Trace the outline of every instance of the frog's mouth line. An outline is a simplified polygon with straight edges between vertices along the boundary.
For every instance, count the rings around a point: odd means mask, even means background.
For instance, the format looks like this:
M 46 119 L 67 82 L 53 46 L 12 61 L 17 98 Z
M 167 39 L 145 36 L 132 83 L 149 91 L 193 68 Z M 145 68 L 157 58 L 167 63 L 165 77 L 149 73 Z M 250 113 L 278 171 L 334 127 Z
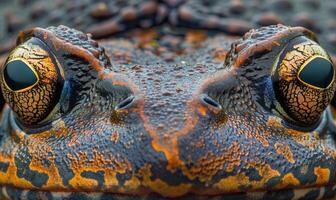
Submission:
M 309 188 L 295 189 L 290 189 L 270 191 L 258 191 L 252 192 L 231 194 L 227 194 L 212 196 L 201 196 L 193 194 L 189 194 L 181 197 L 175 198 L 169 198 L 160 196 L 157 194 L 151 194 L 140 196 L 114 193 L 92 192 L 63 192 L 49 191 L 29 190 L 21 189 L 13 187 L 5 186 L 0 186 L 0 200 L 7 199 L 11 199 L 28 200 L 33 199 L 64 200 L 62 199 L 79 200 L 83 199 L 90 200 L 112 200 L 116 199 L 121 200 L 163 200 L 168 199 L 191 200 L 219 200 L 225 197 L 225 199 L 245 199 L 249 200 L 268 199 L 276 200 L 285 199 L 291 200 L 304 199 L 329 199 L 333 197 L 336 193 L 336 185 L 332 186 L 314 187 Z

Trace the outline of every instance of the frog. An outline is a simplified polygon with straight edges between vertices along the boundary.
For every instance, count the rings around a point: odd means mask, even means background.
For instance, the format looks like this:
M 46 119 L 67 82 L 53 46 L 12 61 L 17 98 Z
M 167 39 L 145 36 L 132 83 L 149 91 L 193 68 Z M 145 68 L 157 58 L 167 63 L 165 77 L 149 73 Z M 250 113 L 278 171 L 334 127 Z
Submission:
M 249 30 L 240 38 L 185 29 L 169 30 L 164 24 L 149 30 L 129 30 L 132 37 L 93 39 L 94 35 L 64 25 L 41 28 L 37 27 L 24 30 L 18 35 L 16 45 L 7 56 L 1 68 L 0 79 L 2 97 L 5 102 L 1 111 L 0 124 L 0 199 L 176 199 L 331 199 L 336 197 L 335 176 L 336 151 L 335 146 L 335 66 L 327 50 L 321 46 L 316 35 L 306 28 L 277 24 Z

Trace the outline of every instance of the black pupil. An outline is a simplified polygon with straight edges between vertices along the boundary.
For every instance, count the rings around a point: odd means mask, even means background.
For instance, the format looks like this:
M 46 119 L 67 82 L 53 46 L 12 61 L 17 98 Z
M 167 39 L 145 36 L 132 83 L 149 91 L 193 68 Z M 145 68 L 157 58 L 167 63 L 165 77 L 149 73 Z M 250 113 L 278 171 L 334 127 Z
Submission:
M 6 65 L 4 69 L 4 79 L 7 85 L 11 90 L 16 91 L 24 89 L 29 87 L 33 85 L 37 82 L 37 78 L 36 76 L 30 67 L 29 67 L 23 62 L 19 60 L 15 60 L 6 64 Z
M 299 74 L 299 78 L 306 83 L 313 86 L 321 88 L 326 88 L 329 86 L 333 79 L 334 73 L 334 71 L 332 63 L 327 60 L 320 57 L 317 57 L 309 62 L 301 71 Z

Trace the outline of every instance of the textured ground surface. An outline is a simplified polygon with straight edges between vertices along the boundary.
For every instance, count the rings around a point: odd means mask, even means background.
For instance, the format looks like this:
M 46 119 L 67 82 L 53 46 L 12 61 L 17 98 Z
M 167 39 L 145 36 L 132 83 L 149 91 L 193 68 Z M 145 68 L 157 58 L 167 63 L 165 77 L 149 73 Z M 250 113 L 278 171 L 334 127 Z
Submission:
M 19 30 L 29 27 L 39 26 L 44 27 L 61 24 L 92 32 L 94 37 L 106 37 L 133 27 L 148 27 L 157 24 L 167 23 L 175 26 L 190 27 L 199 27 L 214 30 L 218 30 L 233 35 L 241 35 L 248 29 L 265 25 L 281 23 L 294 26 L 299 25 L 304 26 L 318 33 L 322 45 L 328 49 L 332 54 L 336 54 L 336 4 L 334 0 L 298 0 L 294 1 L 286 0 L 229 0 L 225 1 L 215 0 L 194 0 L 190 1 L 182 0 L 147 0 L 143 1 L 139 0 L 132 0 L 128 1 L 120 0 L 111 1 L 103 0 L 99 1 L 93 0 L 15 0 L 0 0 L 0 54 L 7 52 L 13 45 L 13 41 Z

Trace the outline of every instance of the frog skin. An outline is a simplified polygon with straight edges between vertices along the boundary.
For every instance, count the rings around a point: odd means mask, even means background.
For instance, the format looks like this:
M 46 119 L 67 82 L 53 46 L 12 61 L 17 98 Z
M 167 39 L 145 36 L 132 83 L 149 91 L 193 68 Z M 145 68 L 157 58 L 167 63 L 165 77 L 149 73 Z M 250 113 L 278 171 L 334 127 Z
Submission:
M 19 34 L 16 47 L 11 53 L 1 71 L 1 85 L 3 96 L 6 102 L 1 114 L 0 151 L 0 199 L 225 199 L 327 199 L 336 196 L 335 180 L 336 151 L 332 101 L 336 85 L 333 66 L 327 53 L 320 47 L 314 34 L 305 28 L 276 25 L 251 30 L 238 40 L 222 36 L 217 36 L 201 42 L 196 47 L 166 61 L 155 49 L 140 48 L 135 44 L 125 39 L 113 39 L 96 42 L 89 35 L 65 26 L 27 29 Z M 7 73 L 11 62 L 20 59 L 31 65 L 39 78 L 37 83 L 22 90 L 16 90 Z M 332 71 L 327 83 L 311 83 L 300 73 L 313 65 L 303 65 L 315 54 L 329 63 Z M 307 107 L 311 102 L 315 107 Z M 159 49 L 161 44 L 154 44 Z

